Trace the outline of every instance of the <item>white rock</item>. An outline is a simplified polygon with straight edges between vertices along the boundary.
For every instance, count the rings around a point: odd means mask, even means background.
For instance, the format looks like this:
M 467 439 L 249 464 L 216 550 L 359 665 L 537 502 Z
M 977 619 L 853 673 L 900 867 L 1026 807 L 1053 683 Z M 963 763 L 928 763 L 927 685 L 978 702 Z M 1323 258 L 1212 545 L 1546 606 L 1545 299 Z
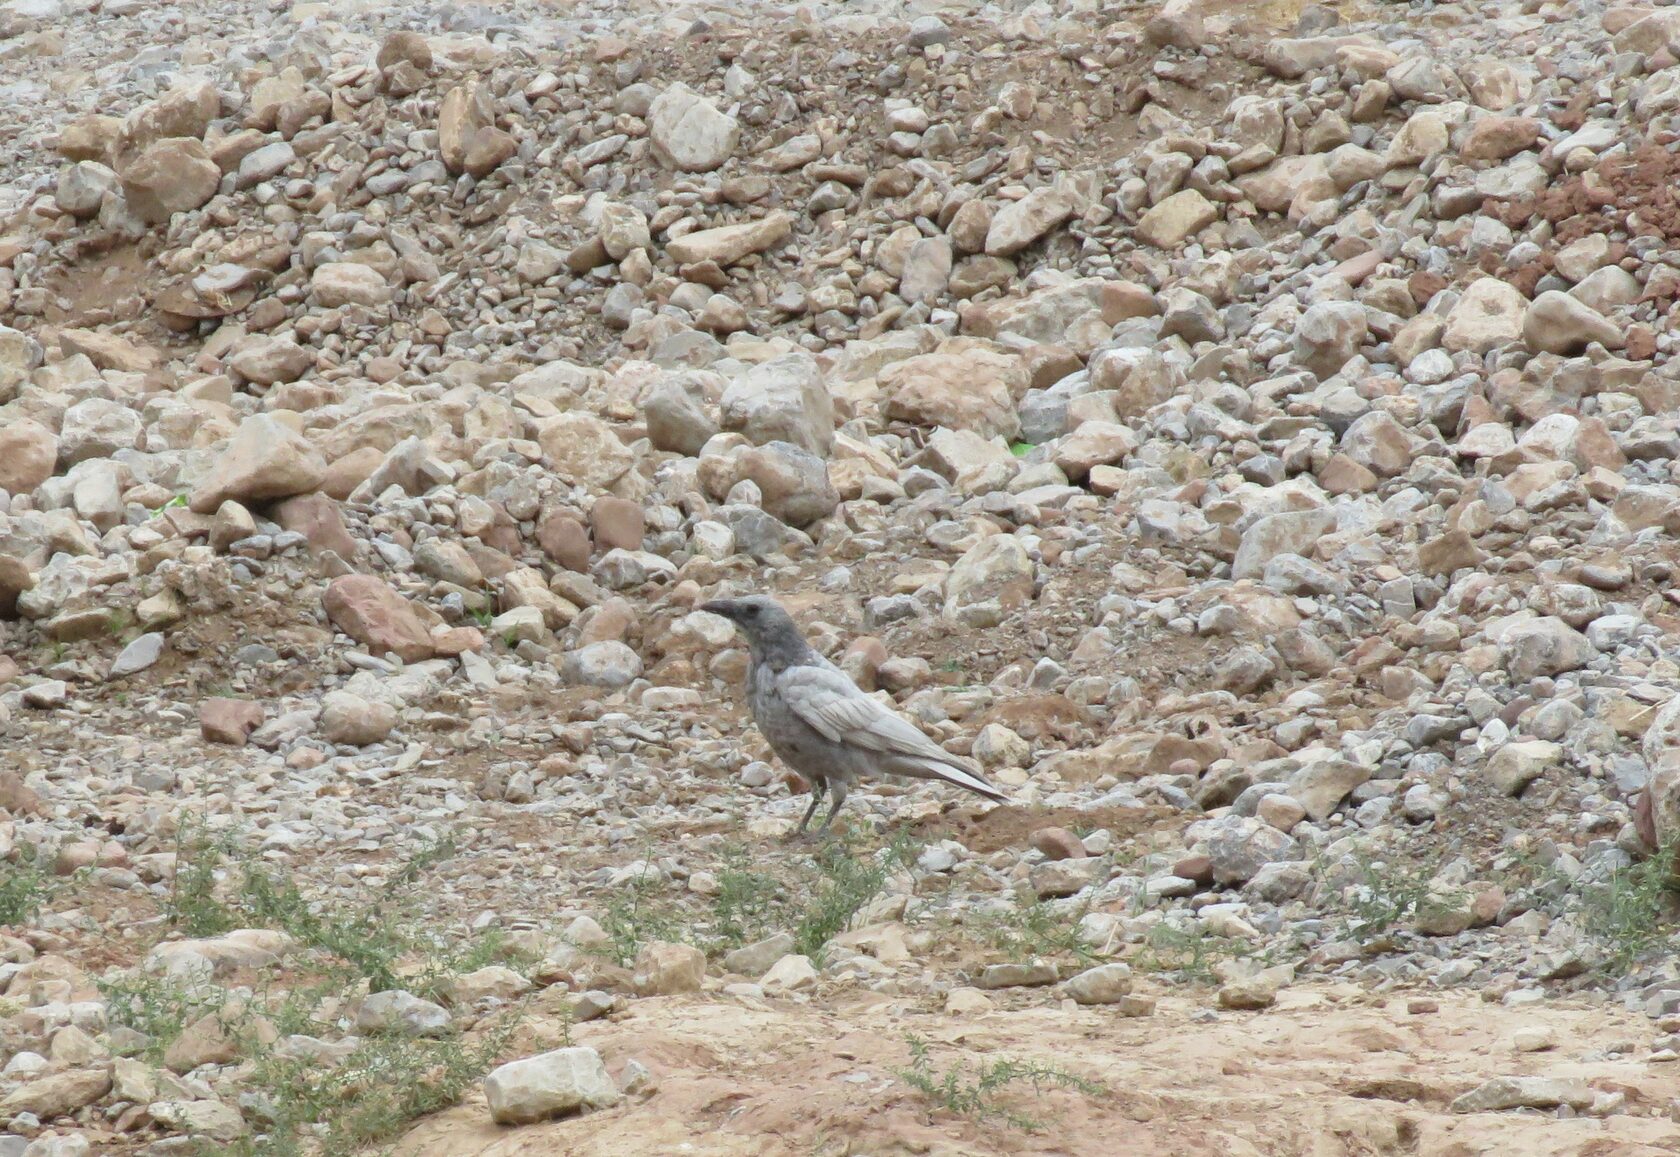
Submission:
M 486 1076 L 483 1086 L 493 1121 L 505 1125 L 527 1124 L 579 1110 L 605 1108 L 617 1102 L 620 1095 L 598 1053 L 590 1047 L 568 1047 L 502 1065 Z
M 671 167 L 686 171 L 705 172 L 717 169 L 733 155 L 739 140 L 739 125 L 735 118 L 720 111 L 711 102 L 681 82 L 668 87 L 652 104 L 647 117 L 649 132 L 656 154 Z

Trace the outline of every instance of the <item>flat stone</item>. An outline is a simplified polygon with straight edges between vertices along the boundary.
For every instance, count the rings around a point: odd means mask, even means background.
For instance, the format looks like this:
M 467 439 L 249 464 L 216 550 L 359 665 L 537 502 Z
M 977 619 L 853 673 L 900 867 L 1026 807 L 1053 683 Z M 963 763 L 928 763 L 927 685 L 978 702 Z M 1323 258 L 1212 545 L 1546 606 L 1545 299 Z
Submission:
M 675 83 L 662 92 L 649 108 L 647 119 L 649 133 L 656 155 L 673 168 L 694 173 L 716 170 L 732 156 L 739 142 L 740 127 L 735 118 L 722 112 L 705 97 L 681 83 Z
M 437 1004 L 400 989 L 393 989 L 370 994 L 362 1001 L 356 1016 L 356 1027 L 361 1032 L 392 1033 L 410 1037 L 430 1037 L 445 1035 L 450 1029 L 450 1016 L 448 1010 Z
M 1145 243 L 1166 249 L 1173 249 L 1219 218 L 1219 209 L 1196 189 L 1183 189 L 1167 197 L 1147 210 L 1139 220 L 1136 230 L 1137 237 Z
M 435 651 L 431 638 L 408 601 L 376 576 L 353 574 L 333 579 L 325 592 L 323 604 L 334 626 L 370 648 L 377 656 L 391 651 L 405 662 L 415 662 L 432 657 Z
M 726 226 L 691 232 L 666 244 L 666 252 L 674 260 L 684 265 L 712 261 L 721 266 L 730 265 L 749 255 L 769 249 L 788 236 L 792 227 L 792 218 L 785 213 L 777 212 L 750 223 Z
M 1059 971 L 1055 962 L 1035 960 L 1023 963 L 990 964 L 983 971 L 977 983 L 981 989 L 994 989 L 1014 987 L 1037 987 L 1055 984 L 1059 979 Z
M 1452 1111 L 1458 1113 L 1491 1112 L 1519 1108 L 1552 1109 L 1564 1104 L 1576 1110 L 1589 1109 L 1595 1098 L 1595 1091 L 1582 1080 L 1533 1076 L 1511 1076 L 1494 1078 L 1459 1096 L 1451 1104 Z
M 1020 200 L 1011 202 L 996 210 L 986 237 L 985 252 L 993 257 L 1007 257 L 1023 250 L 1058 227 L 1073 215 L 1075 207 L 1070 196 L 1058 189 L 1047 187 L 1032 191 Z
M 125 646 L 114 661 L 108 675 L 109 679 L 119 679 L 145 670 L 156 664 L 162 656 L 166 642 L 164 634 L 153 632 L 141 635 Z

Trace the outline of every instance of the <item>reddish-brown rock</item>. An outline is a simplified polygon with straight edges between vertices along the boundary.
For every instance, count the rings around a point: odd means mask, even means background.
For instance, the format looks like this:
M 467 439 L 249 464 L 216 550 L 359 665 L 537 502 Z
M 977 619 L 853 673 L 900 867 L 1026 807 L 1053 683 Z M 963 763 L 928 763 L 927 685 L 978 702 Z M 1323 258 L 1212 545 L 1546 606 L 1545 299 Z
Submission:
M 29 418 L 17 418 L 0 425 L 0 489 L 13 494 L 29 494 L 54 474 L 60 441 L 51 430 Z
M 13 816 L 37 814 L 40 810 L 40 796 L 23 781 L 22 777 L 13 770 L 0 771 L 0 809 Z
M 588 570 L 591 549 L 588 531 L 582 522 L 573 515 L 552 509 L 543 514 L 537 525 L 537 539 L 544 553 L 556 563 L 570 570 L 584 572 Z
M 323 601 L 330 619 L 336 627 L 366 646 L 375 654 L 394 653 L 405 663 L 431 658 L 435 652 L 433 641 L 409 602 L 376 576 L 353 574 L 334 579 L 328 586 Z
M 346 528 L 336 502 L 323 493 L 316 492 L 285 499 L 273 508 L 273 517 L 284 529 L 305 535 L 313 552 L 331 550 L 347 561 L 355 560 L 358 544 Z
M 1085 858 L 1088 854 L 1081 839 L 1075 834 L 1061 827 L 1045 827 L 1033 832 L 1030 839 L 1032 846 L 1052 861 Z
M 477 627 L 455 627 L 432 636 L 432 644 L 437 656 L 455 656 L 467 651 L 475 651 L 483 648 L 485 641 L 483 633 Z
M 328 466 L 320 488 L 323 493 L 334 499 L 344 500 L 381 465 L 384 459 L 384 453 L 373 446 L 365 446 L 354 450 L 335 460 Z
M 643 510 L 639 504 L 622 498 L 608 496 L 597 500 L 590 510 L 590 523 L 595 549 L 603 553 L 616 548 L 628 550 L 641 550 L 643 546 L 645 527 Z
M 218 697 L 205 700 L 200 705 L 200 723 L 202 737 L 209 742 L 237 746 L 245 745 L 251 733 L 264 722 L 265 712 L 261 703 L 244 700 Z
M 1179 878 L 1188 879 L 1201 883 L 1210 883 L 1213 878 L 1212 860 L 1207 855 L 1196 855 L 1183 858 L 1174 865 L 1173 874 Z

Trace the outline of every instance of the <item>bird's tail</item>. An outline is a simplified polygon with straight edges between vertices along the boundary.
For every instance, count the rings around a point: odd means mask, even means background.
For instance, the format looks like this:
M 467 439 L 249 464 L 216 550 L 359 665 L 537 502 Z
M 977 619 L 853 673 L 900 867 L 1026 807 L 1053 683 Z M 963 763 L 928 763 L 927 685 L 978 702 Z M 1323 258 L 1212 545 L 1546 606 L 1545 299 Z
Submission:
M 900 765 L 891 769 L 901 774 L 917 778 L 936 779 L 961 787 L 985 798 L 1001 803 L 1009 803 L 1009 797 L 988 781 L 977 771 L 957 763 L 922 757 L 911 757 L 903 760 Z

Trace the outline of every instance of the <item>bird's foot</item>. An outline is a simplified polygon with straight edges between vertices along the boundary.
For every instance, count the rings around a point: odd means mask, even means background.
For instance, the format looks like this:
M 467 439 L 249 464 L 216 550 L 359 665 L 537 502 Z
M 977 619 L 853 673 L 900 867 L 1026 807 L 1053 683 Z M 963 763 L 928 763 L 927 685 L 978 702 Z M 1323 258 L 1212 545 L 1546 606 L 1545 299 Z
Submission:
M 784 845 L 793 846 L 809 845 L 817 841 L 821 833 L 807 829 L 796 829 L 783 837 L 781 841 Z

